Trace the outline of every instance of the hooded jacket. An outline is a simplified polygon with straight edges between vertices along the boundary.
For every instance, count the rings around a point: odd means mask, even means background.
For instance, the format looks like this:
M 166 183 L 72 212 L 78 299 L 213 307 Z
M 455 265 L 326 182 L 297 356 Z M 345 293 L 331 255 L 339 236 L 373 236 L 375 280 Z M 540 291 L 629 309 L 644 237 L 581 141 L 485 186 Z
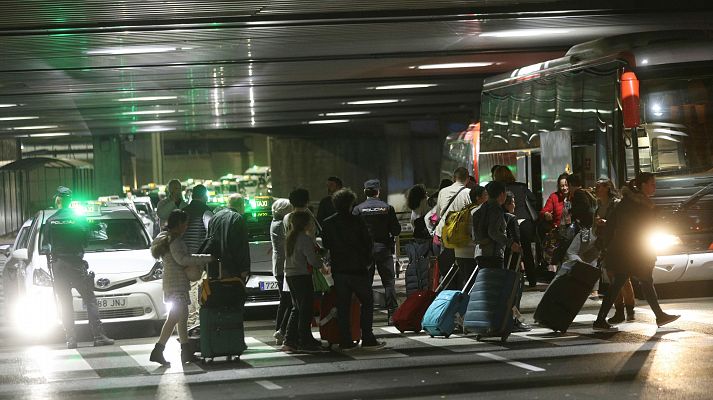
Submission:
M 607 240 L 604 244 L 606 251 L 605 263 L 608 271 L 616 273 L 627 273 L 640 276 L 647 276 L 652 273 L 656 260 L 656 256 L 654 251 L 647 242 L 647 235 L 652 232 L 656 216 L 654 203 L 641 191 L 624 187 L 622 191 L 622 199 L 615 209 L 611 218 L 607 222 L 607 228 L 610 233 Z

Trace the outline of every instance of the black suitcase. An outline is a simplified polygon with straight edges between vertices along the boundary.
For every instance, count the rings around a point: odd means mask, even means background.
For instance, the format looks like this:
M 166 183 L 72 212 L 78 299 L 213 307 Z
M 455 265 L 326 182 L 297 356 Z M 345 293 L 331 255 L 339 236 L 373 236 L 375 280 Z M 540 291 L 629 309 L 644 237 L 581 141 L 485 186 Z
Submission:
M 534 315 L 534 320 L 541 325 L 556 331 L 566 332 L 569 327 L 589 296 L 594 285 L 601 275 L 601 270 L 586 263 L 576 262 L 568 272 L 555 278 L 550 284 L 539 303 Z

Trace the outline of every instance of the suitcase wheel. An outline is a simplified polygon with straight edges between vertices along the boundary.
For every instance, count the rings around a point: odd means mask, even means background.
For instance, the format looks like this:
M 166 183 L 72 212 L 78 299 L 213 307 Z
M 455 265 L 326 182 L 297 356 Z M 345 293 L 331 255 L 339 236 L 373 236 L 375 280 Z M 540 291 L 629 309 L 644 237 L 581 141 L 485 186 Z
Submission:
M 504 343 L 506 342 L 509 336 L 509 334 L 507 334 L 502 336 L 501 337 L 501 342 Z
M 434 335 L 428 335 L 432 338 L 434 338 Z
M 400 330 L 399 328 L 399 331 L 402 335 L 405 331 L 401 329 Z
M 481 335 L 476 335 L 475 337 L 476 341 L 481 341 L 482 337 Z

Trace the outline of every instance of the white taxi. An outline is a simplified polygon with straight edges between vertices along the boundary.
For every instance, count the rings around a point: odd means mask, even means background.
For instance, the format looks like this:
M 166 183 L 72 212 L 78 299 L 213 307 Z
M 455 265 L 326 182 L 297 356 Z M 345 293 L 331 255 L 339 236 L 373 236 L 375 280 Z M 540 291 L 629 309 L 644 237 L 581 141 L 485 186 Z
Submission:
M 167 318 L 167 305 L 163 303 L 162 280 L 162 266 L 150 255 L 150 238 L 139 216 L 127 207 L 96 207 L 85 213 L 90 227 L 90 237 L 84 258 L 94 275 L 94 289 L 101 319 L 104 324 L 123 323 L 137 321 L 155 321 L 158 326 Z M 9 256 L 3 274 L 6 312 L 14 326 L 26 333 L 38 335 L 53 332 L 60 322 L 52 287 L 52 281 L 47 261 L 46 221 L 57 210 L 42 210 L 23 225 L 13 246 L 9 251 Z M 87 324 L 86 306 L 77 291 L 73 289 L 74 318 L 77 324 Z

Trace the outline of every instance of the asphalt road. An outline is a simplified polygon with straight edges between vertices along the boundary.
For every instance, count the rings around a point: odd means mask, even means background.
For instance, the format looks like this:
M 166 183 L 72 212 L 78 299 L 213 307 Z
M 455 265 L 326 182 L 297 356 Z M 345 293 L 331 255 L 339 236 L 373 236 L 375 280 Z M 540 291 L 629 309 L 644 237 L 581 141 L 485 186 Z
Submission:
M 682 319 L 669 327 L 656 329 L 648 307 L 637 307 L 637 322 L 620 325 L 622 331 L 615 334 L 593 334 L 591 325 L 596 309 L 584 309 L 566 335 L 555 335 L 543 328 L 512 335 L 506 344 L 493 340 L 478 342 L 472 337 L 431 338 L 423 334 L 401 334 L 386 325 L 385 315 L 379 312 L 374 326 L 376 335 L 388 343 L 387 349 L 375 352 L 358 351 L 347 354 L 333 352 L 317 355 L 286 355 L 273 346 L 271 321 L 254 316 L 245 325 L 249 348 L 239 361 L 181 365 L 176 362 L 168 369 L 149 363 L 148 356 L 156 338 L 150 337 L 120 339 L 115 346 L 95 348 L 83 342 L 78 350 L 65 350 L 61 343 L 37 344 L 4 341 L 0 349 L 0 398 L 25 399 L 202 399 L 213 398 L 270 399 L 274 398 L 367 399 L 444 399 L 484 399 L 623 398 L 710 399 L 713 365 L 713 297 L 688 300 L 667 300 L 664 307 L 668 312 L 682 313 Z M 165 354 L 175 360 L 179 354 L 178 344 L 172 339 Z

